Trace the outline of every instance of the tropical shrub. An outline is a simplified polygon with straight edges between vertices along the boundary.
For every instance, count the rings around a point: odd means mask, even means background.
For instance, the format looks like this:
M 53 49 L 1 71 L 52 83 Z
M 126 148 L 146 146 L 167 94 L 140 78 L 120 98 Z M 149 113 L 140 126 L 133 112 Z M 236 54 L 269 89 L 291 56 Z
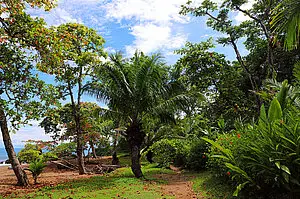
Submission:
M 111 149 L 112 147 L 110 145 L 110 143 L 108 139 L 101 139 L 97 142 L 99 142 L 97 146 L 96 151 L 97 156 L 107 156 L 113 154 L 111 153 Z
M 46 166 L 45 161 L 45 159 L 41 158 L 37 158 L 39 159 L 36 159 L 30 163 L 29 167 L 30 168 L 26 170 L 29 170 L 31 172 L 34 180 L 34 184 L 37 184 L 37 179 L 38 177 L 43 171 Z
M 190 143 L 190 148 L 188 152 L 187 161 L 185 167 L 192 170 L 200 170 L 205 169 L 208 158 L 208 156 L 207 158 L 208 147 L 207 143 L 202 140 L 200 140 L 196 139 Z
M 61 158 L 65 157 L 69 157 L 76 153 L 76 144 L 75 142 L 71 142 L 69 143 L 62 143 L 54 148 L 52 151 L 57 157 Z
M 239 125 L 239 123 L 241 123 L 236 121 L 235 128 L 236 129 L 226 133 L 218 133 L 217 137 L 215 141 L 215 142 L 218 147 L 217 148 L 214 144 L 209 150 L 209 157 L 215 157 L 213 158 L 209 158 L 208 163 L 208 167 L 213 170 L 214 170 L 215 174 L 220 177 L 227 177 L 231 175 L 232 171 L 226 167 L 224 163 L 224 159 L 220 158 L 215 158 L 218 157 L 224 157 L 221 155 L 223 155 L 222 151 L 226 149 L 230 150 L 230 151 L 235 158 L 235 162 L 242 162 L 242 156 L 250 152 L 249 151 L 245 146 L 250 146 L 251 143 L 254 138 L 255 140 L 255 134 L 254 132 L 250 133 L 249 130 L 253 126 L 249 125 Z
M 38 158 L 41 154 L 41 152 L 36 145 L 32 144 L 28 144 L 28 142 L 24 147 L 18 154 L 18 159 L 22 162 L 30 163 L 31 162 Z
M 42 154 L 42 159 L 43 157 L 44 161 L 48 161 L 57 160 L 58 158 L 56 154 L 55 153 L 50 151 L 51 152 L 47 152 Z
M 214 141 L 204 138 L 203 139 L 212 144 L 211 157 L 218 158 L 221 160 L 215 162 L 215 165 L 223 165 L 218 168 L 227 169 L 231 177 L 238 185 L 234 195 L 237 195 L 242 188 L 246 186 L 262 193 L 269 193 L 275 190 L 288 193 L 299 194 L 300 184 L 300 112 L 296 102 L 299 98 L 299 93 L 286 82 L 283 82 L 280 92 L 274 98 L 271 102 L 267 112 L 264 104 L 261 108 L 259 121 L 256 125 L 248 126 L 243 132 L 236 135 L 232 134 L 219 136 L 218 140 Z
M 154 161 L 160 164 L 161 166 L 168 167 L 172 164 L 172 165 L 186 168 L 193 170 L 200 170 L 205 168 L 207 160 L 207 155 L 208 145 L 203 141 L 196 138 L 194 140 L 172 139 L 163 139 L 155 143 L 151 146 L 149 150 L 153 152 L 154 157 Z
M 190 146 L 186 144 L 187 143 L 183 140 L 177 139 L 162 139 L 151 146 L 149 150 L 153 151 L 154 157 L 155 158 L 153 158 L 155 162 L 159 163 L 159 165 L 165 167 L 169 167 L 171 163 L 172 164 L 176 166 L 184 166 L 187 161 L 188 151 L 190 150 Z

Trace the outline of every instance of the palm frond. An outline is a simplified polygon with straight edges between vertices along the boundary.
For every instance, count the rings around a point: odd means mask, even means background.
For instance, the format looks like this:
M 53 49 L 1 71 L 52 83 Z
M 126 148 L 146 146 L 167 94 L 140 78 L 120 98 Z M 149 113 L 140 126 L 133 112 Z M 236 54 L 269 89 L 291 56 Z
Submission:
M 275 33 L 279 35 L 284 34 L 285 41 L 284 42 L 284 46 L 289 50 L 295 49 L 299 46 L 300 42 L 300 1 L 298 0 L 284 0 L 272 11 L 273 15 L 273 18 L 271 22 L 270 21 L 271 26 L 275 32 Z

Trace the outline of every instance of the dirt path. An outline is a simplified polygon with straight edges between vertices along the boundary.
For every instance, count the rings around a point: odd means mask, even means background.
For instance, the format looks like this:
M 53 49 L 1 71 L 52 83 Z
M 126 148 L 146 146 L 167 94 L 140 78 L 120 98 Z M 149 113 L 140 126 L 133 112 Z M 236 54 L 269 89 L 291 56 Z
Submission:
M 163 194 L 168 195 L 175 196 L 176 199 L 189 199 L 200 198 L 202 197 L 198 195 L 193 191 L 192 186 L 191 177 L 185 176 L 176 168 L 172 167 L 170 168 L 176 172 L 175 174 L 164 174 L 156 175 L 157 178 L 163 179 L 168 181 L 168 183 L 164 185 L 161 186 Z

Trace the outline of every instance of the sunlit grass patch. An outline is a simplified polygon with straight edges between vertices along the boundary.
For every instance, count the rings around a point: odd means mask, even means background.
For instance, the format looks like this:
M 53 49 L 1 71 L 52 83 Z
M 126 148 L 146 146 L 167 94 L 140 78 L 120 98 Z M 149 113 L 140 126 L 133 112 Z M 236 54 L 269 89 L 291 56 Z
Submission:
M 215 177 L 213 173 L 209 171 L 202 171 L 204 172 L 196 173 L 191 173 L 189 172 L 184 175 L 189 175 L 195 177 L 192 179 L 193 185 L 193 190 L 197 193 L 203 198 L 218 199 L 230 199 L 234 198 L 232 195 L 234 191 L 232 187 L 225 182 L 216 177 Z
M 172 171 L 165 169 L 157 168 L 155 164 L 151 164 L 149 165 L 143 166 L 143 171 L 145 175 L 145 179 L 138 179 L 134 177 L 130 169 L 131 168 L 121 168 L 112 173 L 105 176 L 97 176 L 87 179 L 83 179 L 58 185 L 53 187 L 45 187 L 36 192 L 25 195 L 21 193 L 18 195 L 11 195 L 10 198 L 35 198 L 39 199 L 50 198 L 98 198 L 104 199 L 119 198 L 145 199 L 162 198 L 160 185 L 166 181 L 156 179 L 152 176 L 156 174 L 167 173 L 172 173 Z M 173 197 L 164 195 L 163 198 L 171 198 Z

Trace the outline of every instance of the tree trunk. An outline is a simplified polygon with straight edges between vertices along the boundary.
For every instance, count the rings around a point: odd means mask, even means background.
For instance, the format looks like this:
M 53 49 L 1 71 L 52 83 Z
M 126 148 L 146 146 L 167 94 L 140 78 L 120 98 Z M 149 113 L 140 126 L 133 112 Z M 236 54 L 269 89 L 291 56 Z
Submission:
M 20 163 L 16 155 L 11 139 L 9 134 L 9 130 L 8 130 L 6 117 L 3 109 L 1 107 L 0 109 L 0 121 L 2 134 L 3 140 L 5 147 L 7 153 L 12 166 L 12 168 L 17 178 L 17 185 L 22 186 L 28 186 L 29 184 L 29 182 L 27 176 L 25 172 L 22 168 Z
M 113 147 L 112 160 L 112 165 L 119 165 L 119 160 L 117 156 L 117 136 L 118 138 L 117 132 L 114 137 Z
M 154 162 L 153 159 L 153 152 L 150 150 L 149 150 L 146 155 L 146 158 L 149 163 L 153 163 Z
M 86 173 L 84 165 L 83 147 L 82 141 L 83 139 L 83 135 L 82 137 L 81 133 L 78 133 L 77 138 L 77 157 L 78 163 L 79 175 L 82 175 Z
M 127 140 L 130 148 L 131 158 L 131 167 L 133 174 L 134 172 L 135 177 L 140 178 L 144 177 L 142 171 L 141 172 L 140 157 L 141 157 L 140 152 L 140 148 L 144 140 L 145 134 L 141 131 L 140 126 L 142 124 L 138 123 L 134 123 L 134 121 L 127 129 L 125 133 L 127 134 Z
M 94 144 L 91 140 L 89 143 L 92 150 L 92 152 L 93 158 L 97 158 L 96 150 L 95 149 Z
M 83 149 L 83 141 L 84 141 L 80 124 L 80 105 L 81 87 L 81 81 L 78 82 L 79 84 L 78 96 L 77 105 L 75 103 L 74 97 L 73 95 L 71 83 L 68 80 L 68 87 L 69 93 L 71 100 L 73 117 L 75 121 L 76 128 L 76 132 L 77 140 L 76 139 L 77 147 L 76 149 L 77 155 L 79 174 L 81 175 L 86 173 L 84 164 Z M 80 80 L 81 80 L 82 70 L 82 66 L 80 69 Z
M 114 151 L 112 157 L 112 165 L 119 165 L 119 163 L 120 165 L 119 160 L 117 156 L 117 152 L 115 151 Z
M 132 146 L 131 147 L 131 163 L 132 163 L 131 167 L 132 171 L 134 174 L 136 178 L 142 178 L 143 176 L 143 174 L 141 170 L 140 159 L 140 148 L 136 145 Z

